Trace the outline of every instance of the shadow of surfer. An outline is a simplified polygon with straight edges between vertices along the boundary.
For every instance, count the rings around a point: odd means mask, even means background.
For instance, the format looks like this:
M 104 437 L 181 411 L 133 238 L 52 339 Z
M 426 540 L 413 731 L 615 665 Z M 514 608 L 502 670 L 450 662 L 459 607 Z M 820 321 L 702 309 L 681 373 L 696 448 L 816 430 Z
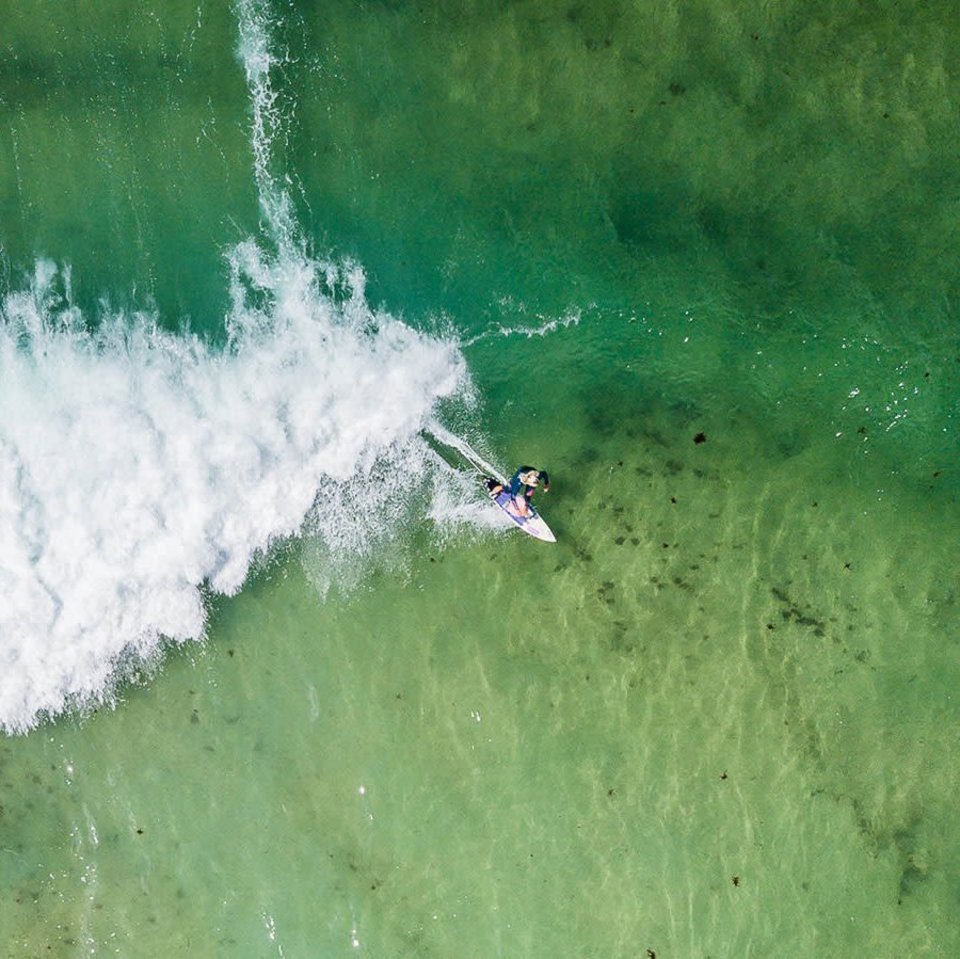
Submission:
M 505 491 L 509 494 L 510 500 L 503 504 L 506 510 L 517 517 L 526 518 L 533 514 L 533 509 L 530 501 L 536 489 L 542 486 L 544 492 L 548 492 L 550 487 L 548 471 L 523 465 L 518 467 L 510 480 L 504 484 L 492 478 L 486 479 L 486 486 L 491 496 L 495 499 Z

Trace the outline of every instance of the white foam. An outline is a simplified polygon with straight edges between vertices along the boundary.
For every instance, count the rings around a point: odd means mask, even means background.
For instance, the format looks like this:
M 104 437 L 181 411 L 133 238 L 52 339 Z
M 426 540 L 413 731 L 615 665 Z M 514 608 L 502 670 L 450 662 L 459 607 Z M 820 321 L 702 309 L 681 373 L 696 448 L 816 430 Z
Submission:
M 460 390 L 466 378 L 462 359 L 454 344 L 427 338 L 387 315 L 373 313 L 364 301 L 360 273 L 339 274 L 327 264 L 270 258 L 249 241 L 231 254 L 235 302 L 229 319 L 230 343 L 214 350 L 194 337 L 165 334 L 148 315 L 109 317 L 95 336 L 88 333 L 77 310 L 61 295 L 57 272 L 42 262 L 30 290 L 7 297 L 0 308 L 0 645 L 0 726 L 10 731 L 27 729 L 43 713 L 56 713 L 74 701 L 102 697 L 124 652 L 146 657 L 164 636 L 178 642 L 202 636 L 205 618 L 202 587 L 231 595 L 242 585 L 253 561 L 275 541 L 299 531 L 320 487 L 342 491 L 376 488 L 355 524 L 349 512 L 325 512 L 326 522 L 313 524 L 333 553 L 351 548 L 364 528 L 383 521 L 384 490 L 402 488 L 426 453 L 416 435 L 440 399 Z M 351 293 L 338 307 L 326 286 L 330 276 Z M 253 309 L 244 294 L 252 288 L 270 307 Z
M 206 618 L 204 591 L 233 594 L 272 544 L 301 530 L 306 522 L 328 561 L 357 554 L 395 535 L 415 488 L 441 466 L 418 435 L 442 398 L 467 394 L 464 359 L 454 341 L 428 337 L 367 305 L 361 268 L 310 259 L 296 229 L 293 206 L 270 171 L 272 142 L 283 126 L 268 72 L 273 64 L 265 5 L 257 0 L 239 0 L 240 54 L 251 94 L 254 165 L 267 243 L 247 240 L 229 252 L 231 309 L 225 320 L 226 346 L 215 348 L 193 336 L 166 333 L 147 312 L 85 317 L 71 301 L 69 271 L 40 260 L 32 281 L 0 302 L 0 672 L 0 730 L 20 732 L 72 705 L 107 699 L 123 662 L 148 660 L 164 639 L 181 642 L 202 637 Z

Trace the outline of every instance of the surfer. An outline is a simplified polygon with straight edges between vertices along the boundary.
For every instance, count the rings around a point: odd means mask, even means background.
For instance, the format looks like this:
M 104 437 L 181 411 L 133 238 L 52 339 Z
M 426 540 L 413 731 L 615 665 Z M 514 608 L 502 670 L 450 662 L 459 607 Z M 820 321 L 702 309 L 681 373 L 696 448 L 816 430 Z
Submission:
M 549 476 L 546 470 L 536 468 L 526 465 L 520 465 L 506 486 L 494 480 L 488 480 L 487 487 L 491 494 L 495 497 L 505 489 L 509 492 L 518 515 L 525 517 L 531 513 L 530 501 L 536 489 L 542 484 L 544 492 L 549 492 Z

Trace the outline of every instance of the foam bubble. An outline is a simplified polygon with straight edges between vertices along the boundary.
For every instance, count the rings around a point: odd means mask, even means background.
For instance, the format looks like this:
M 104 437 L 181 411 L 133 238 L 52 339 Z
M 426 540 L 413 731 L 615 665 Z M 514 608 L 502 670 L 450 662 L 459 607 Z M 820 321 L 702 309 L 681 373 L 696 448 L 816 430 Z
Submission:
M 202 636 L 205 622 L 204 585 L 224 595 L 238 591 L 255 559 L 276 541 L 300 531 L 320 487 L 350 503 L 351 491 L 372 490 L 362 511 L 326 509 L 312 527 L 333 554 L 354 548 L 367 527 L 390 522 L 385 508 L 415 476 L 427 452 L 416 436 L 439 400 L 461 391 L 467 378 L 457 346 L 424 336 L 388 315 L 372 311 L 364 299 L 362 271 L 291 257 L 270 257 L 249 241 L 230 254 L 233 299 L 227 346 L 216 350 L 195 337 L 165 333 L 148 314 L 107 316 L 93 334 L 67 296 L 65 279 L 50 263 L 39 262 L 31 289 L 7 296 L 0 307 L 0 583 L 0 726 L 11 732 L 28 728 L 44 713 L 57 713 L 74 702 L 104 697 L 123 654 L 147 657 L 164 636 L 177 642 Z

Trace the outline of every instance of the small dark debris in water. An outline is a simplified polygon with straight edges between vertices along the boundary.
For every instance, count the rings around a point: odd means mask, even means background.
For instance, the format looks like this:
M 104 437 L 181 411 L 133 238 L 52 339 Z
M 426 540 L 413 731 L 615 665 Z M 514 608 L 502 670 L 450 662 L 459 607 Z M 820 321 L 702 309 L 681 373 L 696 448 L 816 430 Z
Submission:
M 677 501 L 676 497 L 671 496 L 671 503 L 676 505 Z
M 735 887 L 739 887 L 740 883 L 740 877 L 736 875 L 735 874 L 732 878 L 732 882 Z
M 655 951 L 651 949 L 647 949 L 647 955 L 648 959 L 656 959 L 656 955 Z
M 138 836 L 139 835 L 143 835 L 144 834 L 144 830 L 141 828 L 137 828 L 136 832 Z
M 942 474 L 942 470 L 938 470 L 933 473 L 933 478 L 937 478 Z
M 810 505 L 814 508 L 818 507 L 818 505 L 819 505 L 817 501 L 815 501 Z
M 845 563 L 844 564 L 844 569 L 847 570 L 851 570 L 851 563 L 847 562 Z
M 694 439 L 694 443 L 699 445 L 705 442 L 707 438 L 704 432 L 700 432 L 695 435 Z
M 663 544 L 662 542 L 662 548 L 666 549 L 669 548 L 669 543 L 664 542 Z
M 720 776 L 719 778 L 722 780 L 726 780 L 728 777 L 727 771 L 723 771 Z
M 601 48 L 601 42 L 592 38 L 588 38 L 585 42 L 587 49 L 591 51 L 595 51 Z M 602 48 L 608 48 L 612 45 L 612 41 L 610 38 L 605 38 L 602 42 Z
M 228 655 L 231 657 L 233 657 L 235 653 L 236 652 L 232 649 L 229 649 L 228 651 Z
M 432 563 L 435 563 L 436 561 L 436 560 L 433 556 L 429 557 L 429 561 Z
M 616 795 L 615 790 L 616 789 L 610 788 L 607 792 L 607 796 L 612 798 Z
M 772 623 L 767 623 L 765 627 L 769 630 L 775 630 L 775 625 Z
M 624 461 L 619 459 L 617 465 L 621 467 L 624 465 Z
M 882 116 L 883 116 L 883 119 L 889 119 L 890 115 L 889 112 L 884 112 Z

